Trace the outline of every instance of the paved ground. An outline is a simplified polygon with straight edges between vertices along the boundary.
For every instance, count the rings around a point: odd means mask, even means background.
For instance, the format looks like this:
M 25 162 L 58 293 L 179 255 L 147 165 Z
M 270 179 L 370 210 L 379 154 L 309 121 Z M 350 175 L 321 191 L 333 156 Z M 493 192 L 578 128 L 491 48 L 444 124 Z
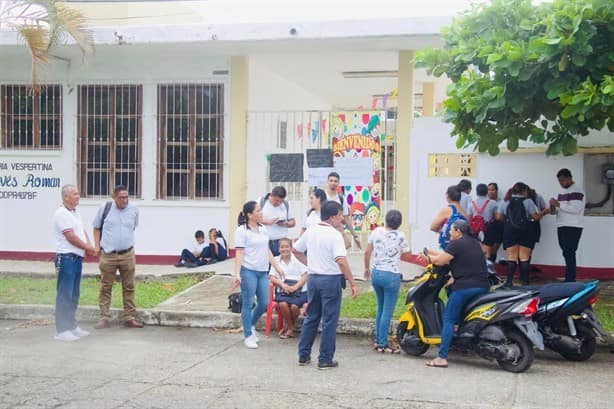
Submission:
M 339 336 L 336 355 L 341 367 L 327 371 L 318 371 L 315 366 L 299 367 L 296 363 L 296 340 L 281 340 L 274 338 L 262 342 L 258 351 L 243 348 L 241 335 L 208 329 L 149 327 L 139 330 L 116 328 L 97 332 L 75 343 L 59 343 L 52 340 L 53 327 L 16 321 L 0 321 L 0 408 L 330 408 L 611 408 L 614 355 L 601 350 L 587 363 L 571 363 L 551 353 L 541 353 L 529 373 L 511 374 L 498 369 L 496 365 L 478 358 L 453 355 L 449 369 L 425 368 L 423 358 L 384 355 L 371 352 L 369 339 L 361 337 Z M 425 357 L 432 357 L 436 350 L 429 350 Z

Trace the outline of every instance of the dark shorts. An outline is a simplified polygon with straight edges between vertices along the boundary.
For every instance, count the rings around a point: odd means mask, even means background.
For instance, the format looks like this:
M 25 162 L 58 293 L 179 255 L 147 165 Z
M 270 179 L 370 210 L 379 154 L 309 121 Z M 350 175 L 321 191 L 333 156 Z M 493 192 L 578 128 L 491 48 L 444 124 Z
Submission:
M 506 249 L 515 245 L 519 245 L 528 248 L 533 249 L 535 245 L 535 235 L 533 229 L 529 228 L 524 230 L 516 229 L 511 226 L 506 224 L 504 225 L 503 244 L 503 248 Z
M 503 234 L 504 226 L 503 222 L 497 220 L 493 220 L 487 224 L 486 230 L 483 242 L 483 244 L 490 247 L 503 242 Z
M 285 302 L 291 305 L 295 305 L 299 307 L 303 307 L 303 304 L 307 303 L 307 291 L 302 291 L 295 295 L 289 295 L 281 292 L 277 294 L 276 299 L 277 303 Z

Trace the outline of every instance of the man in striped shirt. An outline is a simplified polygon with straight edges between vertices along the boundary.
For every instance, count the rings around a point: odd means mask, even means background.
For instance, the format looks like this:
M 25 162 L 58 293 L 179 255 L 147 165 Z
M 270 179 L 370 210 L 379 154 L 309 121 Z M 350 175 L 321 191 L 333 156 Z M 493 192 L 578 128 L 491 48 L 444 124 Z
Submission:
M 576 253 L 583 228 L 582 221 L 586 200 L 584 191 L 576 184 L 575 184 L 569 169 L 564 168 L 558 171 L 557 176 L 560 186 L 564 189 L 558 194 L 557 199 L 551 198 L 549 202 L 550 206 L 549 212 L 556 215 L 557 234 L 559 243 L 565 260 L 565 282 L 572 282 L 576 280 Z

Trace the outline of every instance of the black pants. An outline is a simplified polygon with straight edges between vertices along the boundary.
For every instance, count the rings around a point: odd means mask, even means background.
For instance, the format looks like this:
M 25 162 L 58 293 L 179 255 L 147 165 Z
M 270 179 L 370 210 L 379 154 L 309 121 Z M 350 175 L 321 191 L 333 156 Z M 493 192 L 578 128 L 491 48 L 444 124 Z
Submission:
M 559 245 L 561 247 L 566 266 L 565 269 L 565 282 L 571 282 L 576 281 L 576 252 L 582 232 L 582 228 L 578 227 L 573 227 L 563 226 L 557 228 L 557 232 Z

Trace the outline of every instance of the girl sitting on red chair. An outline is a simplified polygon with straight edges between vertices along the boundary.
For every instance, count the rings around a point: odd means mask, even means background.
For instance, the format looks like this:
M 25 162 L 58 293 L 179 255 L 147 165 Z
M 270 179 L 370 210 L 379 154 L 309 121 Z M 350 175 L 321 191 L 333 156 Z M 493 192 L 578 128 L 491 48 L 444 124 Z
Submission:
M 280 312 L 283 317 L 284 322 L 284 326 L 279 333 L 280 339 L 293 338 L 296 321 L 300 314 L 302 306 L 307 303 L 307 267 L 294 257 L 292 253 L 292 241 L 287 238 L 279 239 L 279 247 L 280 255 L 276 257 L 285 274 L 285 280 L 280 279 L 275 270 L 271 268 L 270 275 L 270 280 L 275 286 L 275 299 L 279 306 Z

